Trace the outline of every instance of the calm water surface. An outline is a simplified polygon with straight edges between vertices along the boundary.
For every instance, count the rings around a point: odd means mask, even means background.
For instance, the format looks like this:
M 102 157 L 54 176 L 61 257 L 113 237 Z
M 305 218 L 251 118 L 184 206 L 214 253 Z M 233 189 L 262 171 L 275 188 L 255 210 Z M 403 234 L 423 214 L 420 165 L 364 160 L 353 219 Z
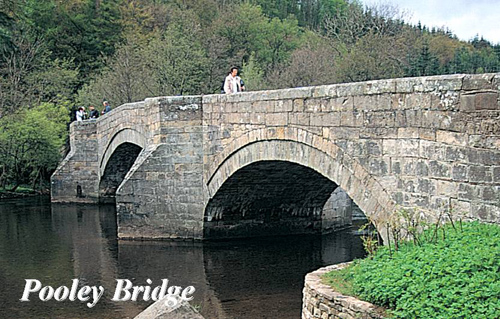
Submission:
M 133 242 L 116 240 L 116 216 L 114 206 L 52 204 L 45 198 L 0 201 L 0 318 L 133 318 L 152 302 L 111 302 L 117 279 L 129 279 L 137 285 L 146 285 L 146 279 L 153 279 L 153 286 L 160 285 L 163 278 L 169 279 L 170 284 L 185 287 L 191 285 L 196 288 L 195 298 L 191 303 L 200 309 L 206 319 L 219 318 L 238 319 L 271 318 L 300 319 L 302 290 L 305 274 L 322 266 L 351 260 L 363 256 L 362 244 L 359 238 L 346 232 L 325 236 L 300 236 L 204 243 L 164 242 Z M 80 301 L 40 301 L 37 294 L 30 294 L 30 302 L 20 302 L 26 279 L 38 279 L 45 285 L 56 287 L 63 285 L 70 286 L 73 278 L 80 278 L 80 285 L 103 286 L 106 292 L 94 308 L 89 309 Z

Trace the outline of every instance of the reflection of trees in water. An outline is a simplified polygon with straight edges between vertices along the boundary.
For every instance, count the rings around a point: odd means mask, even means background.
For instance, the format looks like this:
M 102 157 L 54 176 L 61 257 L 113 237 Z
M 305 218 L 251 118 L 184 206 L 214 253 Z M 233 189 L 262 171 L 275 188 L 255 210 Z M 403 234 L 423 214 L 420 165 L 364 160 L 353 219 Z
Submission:
M 108 294 L 113 291 L 118 271 L 116 260 L 117 249 L 116 234 L 116 220 L 113 206 L 50 205 L 48 200 L 41 201 L 32 199 L 24 200 L 0 205 L 0 249 L 0 284 L 8 295 L 0 299 L 7 305 L 0 308 L 0 318 L 50 318 L 59 317 L 63 318 L 74 317 L 111 318 L 117 316 L 117 309 L 121 317 L 134 316 L 144 308 L 133 303 L 110 303 Z M 38 279 L 45 285 L 56 287 L 63 285 L 70 286 L 73 278 L 80 278 L 80 285 L 105 286 L 105 294 L 94 308 L 88 309 L 84 303 L 67 301 L 61 302 L 54 301 L 40 302 L 37 292 L 30 295 L 30 302 L 22 303 L 18 301 L 24 288 L 24 281 L 28 278 Z

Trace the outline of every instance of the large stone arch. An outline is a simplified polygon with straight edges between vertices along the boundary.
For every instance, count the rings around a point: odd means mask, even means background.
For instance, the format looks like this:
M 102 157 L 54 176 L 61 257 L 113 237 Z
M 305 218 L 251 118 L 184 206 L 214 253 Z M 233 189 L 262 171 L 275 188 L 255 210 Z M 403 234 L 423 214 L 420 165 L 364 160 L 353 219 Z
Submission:
M 112 155 L 120 145 L 124 143 L 128 143 L 136 145 L 143 149 L 146 147 L 147 143 L 146 137 L 143 134 L 136 130 L 131 128 L 122 128 L 115 133 L 111 135 L 109 143 L 104 147 L 104 151 L 99 163 L 99 176 L 103 176 L 104 172 L 109 160 Z
M 225 146 L 224 151 L 217 155 L 212 161 L 206 172 L 207 187 L 209 198 L 213 198 L 222 185 L 237 171 L 250 164 L 262 161 L 283 161 L 298 164 L 312 169 L 341 187 L 365 213 L 368 217 L 376 223 L 385 219 L 394 209 L 395 205 L 389 194 L 373 176 L 358 162 L 346 154 L 332 142 L 310 132 L 296 128 L 277 127 L 255 130 L 241 136 Z

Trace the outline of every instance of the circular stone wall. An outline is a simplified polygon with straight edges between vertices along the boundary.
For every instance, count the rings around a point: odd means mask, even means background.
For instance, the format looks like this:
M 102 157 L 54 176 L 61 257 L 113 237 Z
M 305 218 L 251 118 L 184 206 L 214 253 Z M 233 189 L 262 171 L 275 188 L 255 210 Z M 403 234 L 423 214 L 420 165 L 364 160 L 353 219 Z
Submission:
M 342 263 L 340 264 L 324 267 L 306 275 L 303 293 L 302 319 L 331 319 L 335 318 L 352 319 L 360 318 L 373 319 L 380 319 L 384 318 L 382 309 L 372 304 L 355 298 L 350 296 L 346 296 L 334 291 L 330 286 L 323 283 L 321 276 L 328 272 L 341 269 L 349 265 L 349 263 Z

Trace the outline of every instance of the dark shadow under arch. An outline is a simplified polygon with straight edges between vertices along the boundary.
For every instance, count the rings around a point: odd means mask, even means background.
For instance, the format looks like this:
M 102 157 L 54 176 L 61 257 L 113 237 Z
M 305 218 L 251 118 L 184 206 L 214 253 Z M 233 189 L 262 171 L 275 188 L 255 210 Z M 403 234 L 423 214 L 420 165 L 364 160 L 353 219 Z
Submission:
M 244 167 L 235 172 L 220 188 L 207 205 L 205 212 L 204 238 L 210 239 L 217 238 L 246 237 L 295 234 L 318 233 L 322 232 L 322 213 L 324 205 L 337 186 L 334 182 L 312 169 L 299 164 L 285 161 L 258 161 Z
M 99 202 L 104 203 L 113 203 L 115 200 L 116 191 L 133 165 L 143 148 L 133 143 L 123 143 L 118 146 L 108 160 L 99 184 Z

